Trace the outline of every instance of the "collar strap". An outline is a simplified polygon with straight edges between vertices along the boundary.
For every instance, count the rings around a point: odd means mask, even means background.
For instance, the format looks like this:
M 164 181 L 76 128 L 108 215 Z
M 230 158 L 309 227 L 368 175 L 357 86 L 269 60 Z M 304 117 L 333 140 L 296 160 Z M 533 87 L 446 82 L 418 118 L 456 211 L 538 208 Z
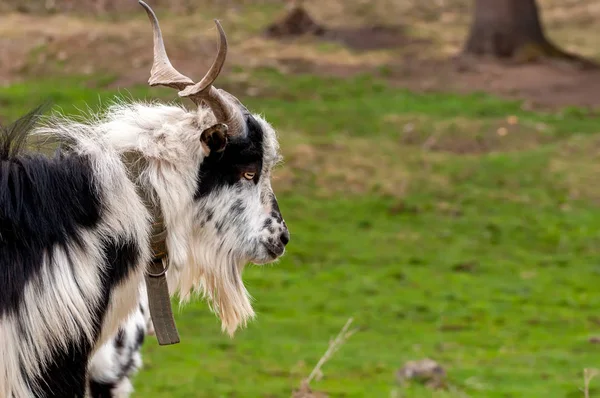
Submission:
M 169 264 L 168 254 L 166 244 L 167 231 L 161 215 L 155 214 L 155 221 L 152 226 L 152 232 L 150 240 L 151 245 L 152 259 L 146 270 L 145 278 L 147 289 L 149 308 L 157 340 L 160 345 L 165 345 L 176 344 L 180 342 L 179 335 L 176 326 L 172 311 L 166 275 Z M 150 211 L 153 213 L 160 213 L 159 209 L 154 208 Z
M 169 265 L 168 252 L 166 243 L 167 231 L 160 206 L 154 205 L 148 193 L 144 191 L 137 185 L 137 190 L 145 206 L 153 218 L 152 230 L 150 240 L 152 259 L 146 268 L 145 279 L 147 290 L 149 309 L 157 340 L 160 345 L 178 344 L 180 340 L 173 315 L 166 276 L 166 272 Z M 140 155 L 132 152 L 124 154 L 124 160 L 135 181 L 142 171 L 145 161 Z
M 150 239 L 152 258 L 152 263 L 160 263 L 162 270 L 156 273 L 156 272 L 148 267 L 146 274 L 151 277 L 160 277 L 166 274 L 166 272 L 169 266 L 167 249 L 166 244 L 167 231 L 162 220 L 158 220 L 153 223 L 152 228 L 152 233 Z

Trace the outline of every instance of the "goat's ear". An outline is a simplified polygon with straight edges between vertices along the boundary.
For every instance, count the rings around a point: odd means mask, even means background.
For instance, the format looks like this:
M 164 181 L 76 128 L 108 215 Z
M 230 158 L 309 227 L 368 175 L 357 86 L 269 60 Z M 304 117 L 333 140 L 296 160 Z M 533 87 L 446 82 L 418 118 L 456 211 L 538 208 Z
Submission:
M 201 134 L 201 138 L 202 143 L 206 145 L 211 152 L 220 152 L 224 150 L 227 144 L 227 136 L 228 128 L 226 124 L 218 123 L 204 130 Z

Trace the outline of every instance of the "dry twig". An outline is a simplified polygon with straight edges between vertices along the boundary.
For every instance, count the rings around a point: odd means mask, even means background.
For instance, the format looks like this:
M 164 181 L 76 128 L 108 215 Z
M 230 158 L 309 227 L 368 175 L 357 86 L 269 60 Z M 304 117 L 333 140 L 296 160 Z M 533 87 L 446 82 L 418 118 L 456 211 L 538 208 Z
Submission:
M 586 398 L 590 398 L 589 391 L 589 386 L 592 379 L 596 376 L 600 374 L 600 370 L 599 369 L 591 368 L 585 368 L 584 371 L 584 397 Z
M 354 318 L 350 317 L 337 336 L 329 344 L 328 348 L 313 369 L 308 377 L 302 381 L 300 389 L 294 392 L 292 396 L 294 398 L 304 398 L 317 397 L 322 396 L 313 393 L 310 388 L 310 382 L 318 375 L 322 375 L 321 368 L 345 342 L 349 337 L 357 331 L 357 329 L 348 330 Z

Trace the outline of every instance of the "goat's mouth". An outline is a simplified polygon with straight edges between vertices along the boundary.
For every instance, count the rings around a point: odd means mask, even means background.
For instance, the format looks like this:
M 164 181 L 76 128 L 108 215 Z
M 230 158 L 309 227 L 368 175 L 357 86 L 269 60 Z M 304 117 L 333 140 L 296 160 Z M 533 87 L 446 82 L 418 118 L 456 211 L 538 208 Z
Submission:
M 266 251 L 271 258 L 273 260 L 274 260 L 283 255 L 285 251 L 285 246 L 283 245 L 278 245 L 267 242 L 264 242 L 263 245 L 265 247 Z

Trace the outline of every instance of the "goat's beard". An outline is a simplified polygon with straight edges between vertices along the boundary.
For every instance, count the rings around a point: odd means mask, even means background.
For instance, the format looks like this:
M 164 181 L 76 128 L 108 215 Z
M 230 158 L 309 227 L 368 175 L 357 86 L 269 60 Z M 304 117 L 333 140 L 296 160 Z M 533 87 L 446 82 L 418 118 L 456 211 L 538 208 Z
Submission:
M 225 249 L 222 245 L 218 248 L 201 243 L 204 239 L 199 240 L 189 247 L 186 264 L 178 264 L 168 270 L 167 277 L 170 291 L 178 293 L 181 303 L 186 303 L 194 293 L 198 293 L 207 300 L 210 308 L 221 320 L 221 329 L 232 337 L 237 329 L 246 326 L 248 321 L 254 317 L 255 313 L 250 302 L 251 298 L 243 283 L 242 272 L 246 263 L 245 259 L 238 257 L 230 250 Z

